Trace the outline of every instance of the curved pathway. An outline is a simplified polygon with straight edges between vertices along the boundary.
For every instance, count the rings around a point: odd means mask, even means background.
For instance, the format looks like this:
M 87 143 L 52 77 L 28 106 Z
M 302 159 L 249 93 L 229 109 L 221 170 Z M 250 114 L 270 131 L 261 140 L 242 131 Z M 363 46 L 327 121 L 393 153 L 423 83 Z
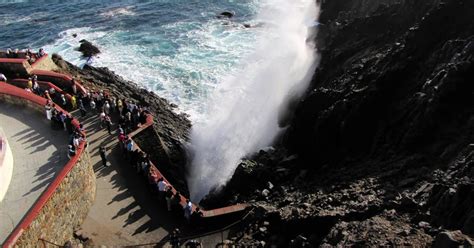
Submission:
M 54 178 L 56 174 L 68 160 L 67 155 L 67 142 L 68 138 L 67 133 L 61 130 L 52 130 L 44 115 L 37 111 L 27 108 L 20 107 L 16 105 L 2 103 L 0 106 L 0 124 L 6 136 L 13 154 L 14 164 L 13 169 L 13 173 L 10 185 L 4 198 L 0 204 L 0 243 L 2 243 L 31 207 L 48 185 Z
M 183 231 L 183 236 L 197 232 L 187 227 L 182 216 L 177 217 L 160 206 L 150 192 L 147 186 L 148 182 L 134 171 L 127 162 L 117 145 L 117 135 L 114 131 L 111 136 L 105 129 L 100 128 L 98 114 L 88 113 L 87 117 L 81 118 L 79 112 L 71 112 L 84 126 L 88 135 L 89 149 L 96 177 L 96 198 L 80 230 L 83 235 L 92 239 L 94 245 L 103 245 L 117 247 L 159 242 L 166 239 L 170 231 L 178 227 Z M 197 239 L 207 247 L 213 247 L 228 237 L 228 230 Z M 110 167 L 103 167 L 99 154 L 99 148 L 102 144 L 106 147 Z

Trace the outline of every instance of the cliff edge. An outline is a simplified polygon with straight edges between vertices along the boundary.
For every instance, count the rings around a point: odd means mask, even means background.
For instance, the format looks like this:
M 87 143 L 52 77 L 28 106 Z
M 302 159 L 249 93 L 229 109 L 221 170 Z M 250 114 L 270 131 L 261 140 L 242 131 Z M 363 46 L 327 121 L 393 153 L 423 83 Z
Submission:
M 287 132 L 272 150 L 262 151 L 240 165 L 222 196 L 231 202 L 244 201 L 253 202 L 259 210 L 245 230 L 236 235 L 236 242 L 248 245 L 274 244 L 281 247 L 306 245 L 310 246 L 389 246 L 400 245 L 421 246 L 472 245 L 474 230 L 474 25 L 472 21 L 474 5 L 473 1 L 445 0 L 414 1 L 410 0 L 371 0 L 365 1 L 327 0 L 321 2 L 320 25 L 317 38 L 317 46 L 321 56 L 321 62 L 306 94 L 299 103 Z

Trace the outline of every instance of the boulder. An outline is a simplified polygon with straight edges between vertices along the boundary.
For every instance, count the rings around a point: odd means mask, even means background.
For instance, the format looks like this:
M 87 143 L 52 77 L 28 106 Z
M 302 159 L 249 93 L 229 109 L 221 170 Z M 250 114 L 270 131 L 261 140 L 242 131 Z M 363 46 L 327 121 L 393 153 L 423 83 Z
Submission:
M 468 236 L 464 235 L 461 231 L 457 230 L 455 231 L 447 231 L 439 233 L 436 237 L 433 243 L 433 248 L 455 248 L 463 246 L 464 247 L 474 247 L 474 242 Z
M 224 11 L 217 15 L 217 18 L 221 19 L 224 18 L 229 18 L 229 19 L 233 17 L 235 14 L 232 12 L 228 11 Z
M 90 42 L 84 39 L 80 41 L 81 44 L 78 50 L 78 51 L 82 52 L 84 58 L 85 57 L 91 57 L 96 55 L 100 53 L 100 50 L 94 45 Z

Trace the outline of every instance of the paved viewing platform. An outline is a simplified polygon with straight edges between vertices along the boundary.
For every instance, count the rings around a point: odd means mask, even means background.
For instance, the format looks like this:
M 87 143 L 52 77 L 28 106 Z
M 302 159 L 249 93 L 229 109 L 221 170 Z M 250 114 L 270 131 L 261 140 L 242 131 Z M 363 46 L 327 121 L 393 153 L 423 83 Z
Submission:
M 50 124 L 46 117 L 39 112 L 32 109 L 9 104 L 0 104 L 0 125 L 3 129 L 13 154 L 13 170 L 11 182 L 4 198 L 0 204 L 0 243 L 3 243 L 7 237 L 30 209 L 49 184 L 52 182 L 56 174 L 68 162 L 67 153 L 67 142 L 68 138 L 67 133 L 61 130 L 55 130 L 51 129 Z
M 152 187 L 156 187 L 156 182 L 150 184 L 150 179 L 138 174 L 118 145 L 117 116 L 112 116 L 111 133 L 100 127 L 99 112 L 90 108 L 81 110 L 88 113 L 84 117 L 74 105 L 66 106 L 74 117 L 73 124 L 79 130 L 79 121 L 85 130 L 82 135 L 87 138 L 87 148 L 81 142 L 78 154 L 69 160 L 67 156 L 68 136 L 64 130 L 53 130 L 45 112 L 46 96 L 35 91 L 27 93 L 24 89 L 25 79 L 12 79 L 10 82 L 20 88 L 5 83 L 0 90 L 11 99 L 19 99 L 20 105 L 5 103 L 0 104 L 0 124 L 13 154 L 13 170 L 11 182 L 4 198 L 0 203 L 0 244 L 5 242 L 8 248 L 18 244 L 35 246 L 45 242 L 59 246 L 71 239 L 73 230 L 79 240 L 85 241 L 89 239 L 95 247 L 103 245 L 115 247 L 132 246 L 161 246 L 167 243 L 173 230 L 180 228 L 179 238 L 183 243 L 193 238 L 206 247 L 220 244 L 229 236 L 235 223 L 239 223 L 247 205 L 240 204 L 202 212 L 203 221 L 188 223 L 180 211 L 169 212 L 162 202 L 158 204 L 158 195 Z M 77 86 L 78 91 L 85 93 L 87 89 L 67 75 L 49 71 L 34 70 L 39 79 L 49 80 L 54 83 L 45 82 L 49 87 L 53 85 L 62 91 L 70 88 L 72 83 Z M 136 134 L 153 124 L 153 117 L 145 115 L 147 123 L 128 135 L 132 138 Z M 98 150 L 102 146 L 106 148 L 107 166 L 103 166 Z M 164 177 L 153 163 L 149 169 L 158 177 Z M 178 197 L 177 209 L 184 207 L 186 203 L 184 196 Z M 53 63 L 47 59 L 43 59 L 45 64 Z M 196 209 L 195 203 L 191 208 Z

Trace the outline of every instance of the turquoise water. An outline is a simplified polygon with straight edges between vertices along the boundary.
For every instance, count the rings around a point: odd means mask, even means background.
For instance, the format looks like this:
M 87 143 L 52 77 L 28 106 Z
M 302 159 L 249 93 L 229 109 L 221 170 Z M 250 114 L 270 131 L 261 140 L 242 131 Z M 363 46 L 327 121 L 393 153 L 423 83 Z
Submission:
M 36 49 L 43 47 L 50 53 L 57 53 L 78 66 L 84 65 L 85 61 L 75 49 L 79 44 L 79 40 L 86 39 L 97 45 L 103 53 L 94 59 L 92 65 L 108 67 L 125 78 L 156 92 L 179 106 L 179 110 L 190 114 L 192 120 L 202 119 L 207 109 L 205 101 L 223 78 L 233 72 L 235 66 L 243 57 L 254 49 L 255 38 L 260 29 L 256 28 L 244 29 L 243 24 L 254 24 L 258 22 L 254 18 L 259 9 L 259 0 L 226 0 L 214 1 L 210 0 L 190 1 L 174 0 L 162 1 L 87 1 L 49 2 L 28 1 L 9 3 L 0 3 L 0 26 L 1 30 L 0 49 L 30 47 Z M 223 11 L 233 11 L 237 15 L 230 21 L 217 19 L 215 15 Z M 78 34 L 75 39 L 72 34 Z
M 1 33 L 0 48 L 45 48 L 48 53 L 57 53 L 80 67 L 85 61 L 76 50 L 81 39 L 86 39 L 97 45 L 103 53 L 93 60 L 92 65 L 108 67 L 126 79 L 133 81 L 178 105 L 178 110 L 188 113 L 193 123 L 190 143 L 186 144 L 189 153 L 188 184 L 193 201 L 198 201 L 212 189 L 218 188 L 226 183 L 243 157 L 269 146 L 284 127 L 279 127 L 279 120 L 286 111 L 288 99 L 297 97 L 304 92 L 317 66 L 318 57 L 313 43 L 315 27 L 319 11 L 314 0 L 217 0 L 184 1 L 180 0 L 160 1 L 108 1 L 93 2 L 42 3 L 28 2 L 0 4 Z M 234 11 L 236 16 L 231 21 L 217 19 L 216 15 L 223 11 Z M 243 24 L 250 24 L 253 28 L 245 28 Z

